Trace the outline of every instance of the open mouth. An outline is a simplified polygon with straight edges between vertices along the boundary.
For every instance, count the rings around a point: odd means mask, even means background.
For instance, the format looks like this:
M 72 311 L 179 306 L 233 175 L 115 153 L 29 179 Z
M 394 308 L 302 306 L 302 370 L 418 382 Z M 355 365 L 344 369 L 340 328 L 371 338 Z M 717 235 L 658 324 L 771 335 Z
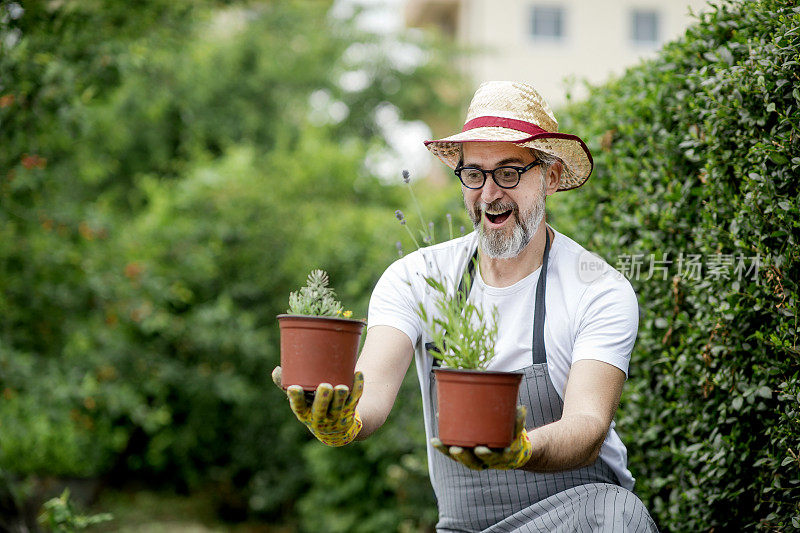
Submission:
M 510 209 L 503 211 L 493 211 L 485 210 L 484 213 L 488 221 L 493 224 L 501 224 L 505 222 L 512 214 L 512 210 Z

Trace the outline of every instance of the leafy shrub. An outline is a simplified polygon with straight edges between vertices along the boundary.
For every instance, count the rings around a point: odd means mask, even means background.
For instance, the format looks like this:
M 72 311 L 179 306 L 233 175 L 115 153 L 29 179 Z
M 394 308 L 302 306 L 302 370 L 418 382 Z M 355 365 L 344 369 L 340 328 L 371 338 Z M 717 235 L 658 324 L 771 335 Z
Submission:
M 630 464 L 640 494 L 664 531 L 783 530 L 800 527 L 797 503 L 800 499 L 800 423 L 797 406 L 800 390 L 798 335 L 798 284 L 800 273 L 798 176 L 800 172 L 800 91 L 798 84 L 800 10 L 793 1 L 769 0 L 757 2 L 722 2 L 700 17 L 683 38 L 666 46 L 656 59 L 641 64 L 608 84 L 590 89 L 588 100 L 570 106 L 561 127 L 585 135 L 595 156 L 595 174 L 585 187 L 558 201 L 555 216 L 573 220 L 575 236 L 629 276 L 638 294 L 642 319 L 617 426 L 630 451 Z
M 384 213 L 398 204 L 401 192 L 381 184 L 364 165 L 368 155 L 379 158 L 386 148 L 376 110 L 390 105 L 400 117 L 426 109 L 429 117 L 451 114 L 455 101 L 437 96 L 432 87 L 452 82 L 452 68 L 432 48 L 419 66 L 393 64 L 381 39 L 358 32 L 350 21 L 327 16 L 328 2 L 309 10 L 308 2 L 248 3 L 200 1 L 187 4 L 156 0 L 136 4 L 114 0 L 100 4 L 79 2 L 25 3 L 21 10 L 0 4 L 0 170 L 0 395 L 0 469 L 15 475 L 103 476 L 116 481 L 135 478 L 185 491 L 213 485 L 221 513 L 232 520 L 255 514 L 275 522 L 299 522 L 296 502 L 315 485 L 307 463 L 297 452 L 310 439 L 268 377 L 278 358 L 277 314 L 285 310 L 287 294 L 311 266 L 324 266 L 357 316 L 364 316 L 371 287 L 393 254 L 393 223 Z M 391 454 L 364 462 L 363 471 L 399 462 L 405 450 L 393 447 Z M 348 110 L 342 119 L 310 104 L 319 94 Z M 368 77 L 367 87 L 345 90 L 339 80 L 352 71 Z M 386 508 L 384 515 L 399 523 L 402 512 Z M 407 44 L 429 50 L 426 41 Z M 404 487 L 386 485 L 386 490 L 401 492 Z

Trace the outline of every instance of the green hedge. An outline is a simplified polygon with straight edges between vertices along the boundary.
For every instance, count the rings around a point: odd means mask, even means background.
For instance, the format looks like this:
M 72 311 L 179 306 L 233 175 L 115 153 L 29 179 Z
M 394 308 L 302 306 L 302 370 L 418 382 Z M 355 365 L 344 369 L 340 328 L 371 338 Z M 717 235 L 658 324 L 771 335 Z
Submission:
M 800 460 L 798 310 L 799 255 L 798 178 L 800 174 L 800 11 L 795 2 L 769 0 L 756 2 L 721 2 L 698 20 L 681 39 L 665 47 L 654 60 L 643 63 L 606 85 L 591 88 L 587 100 L 568 106 L 561 129 L 585 134 L 595 157 L 595 172 L 588 185 L 557 200 L 553 215 L 568 222 L 574 236 L 629 276 L 638 295 L 643 318 L 618 419 L 621 436 L 627 444 L 638 491 L 663 531 L 787 530 L 800 527 Z M 641 260 L 641 276 L 629 266 Z

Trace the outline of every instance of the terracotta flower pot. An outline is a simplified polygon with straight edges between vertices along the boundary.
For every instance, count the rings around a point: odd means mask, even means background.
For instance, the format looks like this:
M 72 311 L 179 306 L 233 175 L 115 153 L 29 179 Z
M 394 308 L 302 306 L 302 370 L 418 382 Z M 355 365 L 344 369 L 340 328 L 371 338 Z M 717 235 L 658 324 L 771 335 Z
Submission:
M 320 383 L 329 383 L 334 386 L 342 384 L 352 387 L 360 339 L 365 324 L 362 320 L 328 317 L 278 314 L 280 331 L 281 359 L 282 374 L 281 381 L 284 389 L 291 385 L 301 385 L 305 391 L 314 391 Z
M 512 442 L 515 423 L 518 392 L 522 377 L 522 372 L 502 372 L 438 368 L 434 369 L 437 391 L 439 439 L 445 444 L 467 447 L 482 445 L 492 448 L 505 448 Z

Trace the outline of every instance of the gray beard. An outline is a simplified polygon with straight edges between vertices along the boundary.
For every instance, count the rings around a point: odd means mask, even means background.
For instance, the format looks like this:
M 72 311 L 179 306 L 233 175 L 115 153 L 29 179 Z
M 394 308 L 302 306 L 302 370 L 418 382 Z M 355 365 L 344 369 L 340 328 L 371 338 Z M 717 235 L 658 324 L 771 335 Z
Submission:
M 538 228 L 544 217 L 545 211 L 545 197 L 546 185 L 542 179 L 542 192 L 538 200 L 529 211 L 520 214 L 515 205 L 511 215 L 517 218 L 510 236 L 501 231 L 486 230 L 482 223 L 480 215 L 488 206 L 482 202 L 476 205 L 480 208 L 473 211 L 477 217 L 470 213 L 475 229 L 478 231 L 480 248 L 487 256 L 493 259 L 507 259 L 517 257 L 529 243 L 533 235 Z M 508 208 L 513 206 L 503 204 L 502 207 Z

